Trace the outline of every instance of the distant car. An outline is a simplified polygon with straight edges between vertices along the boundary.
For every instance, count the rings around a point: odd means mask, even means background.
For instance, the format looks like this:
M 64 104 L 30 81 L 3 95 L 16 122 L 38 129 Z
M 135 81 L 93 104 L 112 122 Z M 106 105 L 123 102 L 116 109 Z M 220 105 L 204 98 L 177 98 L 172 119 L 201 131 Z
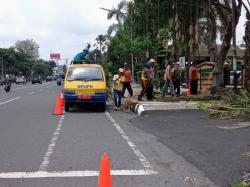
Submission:
M 42 80 L 40 76 L 35 76 L 37 77 L 32 77 L 31 80 L 32 85 L 33 84 L 37 83 L 42 84 Z
M 52 81 L 52 76 L 47 76 L 46 78 L 46 82 L 51 81 Z
M 26 84 L 27 82 L 24 76 L 17 76 L 15 80 L 16 84 Z

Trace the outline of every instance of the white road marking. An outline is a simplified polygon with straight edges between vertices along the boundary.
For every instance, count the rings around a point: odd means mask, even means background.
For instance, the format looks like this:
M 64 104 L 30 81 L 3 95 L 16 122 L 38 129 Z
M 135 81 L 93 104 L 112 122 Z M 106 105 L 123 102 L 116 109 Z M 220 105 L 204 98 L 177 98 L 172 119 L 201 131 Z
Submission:
M 58 178 L 77 177 L 86 177 L 97 176 L 99 175 L 99 171 L 54 171 L 50 172 L 42 171 L 39 171 L 35 172 L 12 172 L 0 173 L 0 178 L 25 178 Z M 155 172 L 150 170 L 111 170 L 110 173 L 114 176 L 140 176 L 151 175 L 155 174 Z
M 51 140 L 46 153 L 43 158 L 43 160 L 39 168 L 39 171 L 46 171 L 47 168 L 50 162 L 50 158 L 53 153 L 56 143 L 57 140 L 60 134 L 61 129 L 63 124 L 64 116 L 63 114 L 62 116 L 61 116 L 56 129 L 54 132 Z
M 105 112 L 106 115 L 112 123 L 122 137 L 127 143 L 129 146 L 133 151 L 138 158 L 142 164 L 146 169 L 151 169 L 149 170 L 153 171 L 152 167 L 148 160 L 147 159 L 136 146 L 127 135 L 119 125 L 113 118 L 110 114 L 109 112 Z M 158 172 L 154 172 L 155 174 Z
M 22 97 L 18 97 L 14 98 L 10 100 L 0 103 L 0 105 L 4 105 L 5 104 L 13 101 L 21 98 Z

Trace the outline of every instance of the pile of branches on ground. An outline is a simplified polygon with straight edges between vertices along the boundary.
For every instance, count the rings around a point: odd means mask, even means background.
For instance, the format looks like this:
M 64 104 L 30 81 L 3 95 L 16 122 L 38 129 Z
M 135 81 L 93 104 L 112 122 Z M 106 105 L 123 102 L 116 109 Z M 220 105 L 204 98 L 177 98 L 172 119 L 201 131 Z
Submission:
M 207 109 L 209 112 L 210 117 L 224 119 L 237 119 L 250 120 L 250 92 L 249 92 L 245 90 L 240 90 L 237 94 L 232 91 L 222 96 L 221 95 L 221 100 L 217 101 L 207 102 L 202 101 L 198 103 L 198 108 Z

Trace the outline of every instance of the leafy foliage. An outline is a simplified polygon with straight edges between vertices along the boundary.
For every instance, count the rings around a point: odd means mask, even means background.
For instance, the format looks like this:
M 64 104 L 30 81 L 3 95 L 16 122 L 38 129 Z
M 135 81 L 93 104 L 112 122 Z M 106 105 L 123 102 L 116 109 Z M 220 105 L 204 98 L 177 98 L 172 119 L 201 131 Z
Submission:
M 37 74 L 45 76 L 53 73 L 53 69 L 56 65 L 57 64 L 53 61 L 45 61 L 41 59 L 38 59 L 39 55 L 39 45 L 32 39 L 28 39 L 24 40 L 20 40 L 16 41 L 15 46 L 16 47 L 4 48 L 0 48 L 0 57 L 3 57 L 3 67 L 4 65 L 3 71 L 4 73 L 13 74 L 22 74 L 26 76 L 26 77 L 30 77 L 32 74 Z
M 16 50 L 31 59 L 37 59 L 39 56 L 39 45 L 32 39 L 28 39 L 24 40 L 20 40 L 16 41 L 15 46 Z
M 207 109 L 209 112 L 210 117 L 216 118 L 227 119 L 239 119 L 250 120 L 250 93 L 245 90 L 241 90 L 239 94 L 232 93 L 228 93 L 227 95 L 222 96 L 220 101 L 212 102 L 201 102 L 196 106 L 199 108 L 203 109 Z
M 233 186 L 234 187 L 247 187 L 248 186 L 246 182 L 240 182 L 240 183 Z
M 181 0 L 168 1 L 158 0 L 137 0 L 126 2 L 122 0 L 116 8 L 110 9 L 102 9 L 108 11 L 107 19 L 116 18 L 118 23 L 111 25 L 108 31 L 110 42 L 108 46 L 107 62 L 118 63 L 114 56 L 120 56 L 119 61 L 127 61 L 132 52 L 137 63 L 145 62 L 150 57 L 156 57 L 161 68 L 163 67 L 163 61 L 165 57 L 168 61 L 170 58 L 177 61 L 179 56 L 186 56 L 186 60 L 198 55 L 198 48 L 201 43 L 205 43 L 211 53 L 211 60 L 215 51 L 217 58 L 212 60 L 216 62 L 215 67 L 215 79 L 214 86 L 223 86 L 223 79 L 222 74 L 224 62 L 231 44 L 231 40 L 233 36 L 232 30 L 232 21 L 231 17 L 233 11 L 235 14 L 235 28 L 238 22 L 242 5 L 242 0 L 211 0 L 207 1 L 201 0 L 189 0 L 185 1 Z M 217 47 L 216 40 L 220 34 L 223 44 L 220 51 L 216 51 Z M 115 31 L 117 33 L 113 36 L 110 35 Z M 117 40 L 124 43 L 113 42 Z M 112 54 L 115 48 L 116 54 Z M 232 3 L 235 5 L 233 10 Z M 120 38 L 127 38 L 125 40 Z

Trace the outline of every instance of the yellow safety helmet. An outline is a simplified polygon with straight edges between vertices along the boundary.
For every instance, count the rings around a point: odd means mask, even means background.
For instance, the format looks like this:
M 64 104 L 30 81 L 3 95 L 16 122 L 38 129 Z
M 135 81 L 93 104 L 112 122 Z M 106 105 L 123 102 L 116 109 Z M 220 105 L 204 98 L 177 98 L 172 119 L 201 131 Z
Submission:
M 153 63 L 156 63 L 156 60 L 153 58 L 152 57 L 149 61 Z

